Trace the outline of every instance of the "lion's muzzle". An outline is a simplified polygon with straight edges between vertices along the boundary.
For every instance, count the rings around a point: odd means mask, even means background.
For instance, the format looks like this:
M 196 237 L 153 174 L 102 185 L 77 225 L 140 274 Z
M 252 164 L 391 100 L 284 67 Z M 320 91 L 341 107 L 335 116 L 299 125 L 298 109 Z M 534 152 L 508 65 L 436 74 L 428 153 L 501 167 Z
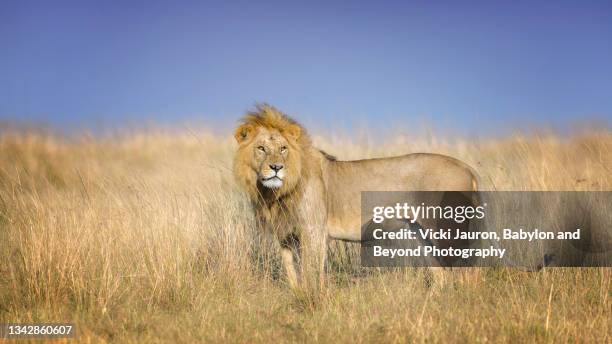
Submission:
M 279 163 L 269 164 L 269 169 L 264 169 L 261 174 L 260 181 L 262 185 L 268 188 L 275 189 L 280 188 L 283 184 L 283 179 L 285 175 L 285 170 L 283 169 L 284 165 Z

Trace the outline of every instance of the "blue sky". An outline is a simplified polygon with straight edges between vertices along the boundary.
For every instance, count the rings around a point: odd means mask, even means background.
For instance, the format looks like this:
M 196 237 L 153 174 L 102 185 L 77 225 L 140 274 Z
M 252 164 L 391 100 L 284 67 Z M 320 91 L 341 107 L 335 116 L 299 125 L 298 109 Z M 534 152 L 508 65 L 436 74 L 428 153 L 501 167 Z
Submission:
M 531 125 L 561 125 L 595 119 L 609 124 L 612 117 L 612 2 L 601 1 L 511 1 L 310 1 L 298 2 L 164 1 L 9 1 L 0 1 L 0 119 L 42 122 L 59 127 L 92 127 L 142 121 L 176 124 L 192 121 L 214 125 L 232 123 L 256 101 L 267 101 L 309 123 L 324 119 L 343 125 L 367 122 L 390 126 L 420 121 L 477 131 Z

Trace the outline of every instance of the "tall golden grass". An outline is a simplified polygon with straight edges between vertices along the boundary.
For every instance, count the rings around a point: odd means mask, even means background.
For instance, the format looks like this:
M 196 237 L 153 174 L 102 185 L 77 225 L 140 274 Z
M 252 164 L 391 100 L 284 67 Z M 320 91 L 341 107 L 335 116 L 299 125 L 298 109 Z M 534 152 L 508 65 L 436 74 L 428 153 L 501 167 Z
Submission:
M 526 342 L 611 342 L 610 269 L 547 269 L 539 273 L 527 273 L 505 268 L 483 270 L 479 278 L 467 280 L 456 277 L 436 293 L 426 287 L 420 269 L 375 270 L 363 275 L 351 244 L 335 243 L 331 246 L 329 267 L 330 283 L 315 303 L 306 303 L 293 295 L 285 284 L 273 241 L 255 231 L 248 202 L 232 180 L 231 161 L 235 146 L 231 137 L 221 137 L 206 133 L 150 131 L 115 136 L 68 138 L 28 131 L 8 130 L 0 135 L 0 322 L 76 322 L 79 342 L 267 342 L 271 341 L 356 342 Z M 358 139 L 339 134 L 331 138 L 314 136 L 317 145 L 343 159 L 388 156 L 418 151 L 444 153 L 465 161 L 477 169 L 489 190 L 612 190 L 612 132 L 603 130 L 565 136 L 544 133 L 476 140 L 396 135 L 383 139 L 365 136 Z

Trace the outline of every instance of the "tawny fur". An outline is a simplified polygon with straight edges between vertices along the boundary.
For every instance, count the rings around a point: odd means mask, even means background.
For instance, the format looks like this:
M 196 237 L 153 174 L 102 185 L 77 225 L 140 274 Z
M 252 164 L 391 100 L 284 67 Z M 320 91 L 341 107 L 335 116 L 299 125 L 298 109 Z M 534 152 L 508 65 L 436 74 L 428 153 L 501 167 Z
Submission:
M 328 238 L 359 241 L 361 233 L 360 200 L 361 191 L 475 191 L 477 187 L 477 177 L 470 167 L 460 161 L 450 157 L 434 154 L 410 154 L 396 157 L 350 161 L 338 161 L 330 155 L 313 147 L 307 131 L 295 121 L 272 106 L 264 104 L 256 107 L 255 111 L 248 112 L 234 134 L 239 145 L 234 162 L 234 172 L 236 179 L 248 194 L 261 228 L 274 234 L 283 247 L 283 258 L 291 286 L 297 286 L 301 268 L 296 266 L 296 259 L 307 260 L 307 256 L 315 257 L 318 265 L 322 270 Z M 270 163 L 281 162 L 286 168 L 286 175 L 281 188 L 270 189 L 263 186 L 260 179 Z M 277 149 L 287 146 L 287 151 L 283 156 Z M 266 150 L 266 155 L 257 152 L 260 147 Z

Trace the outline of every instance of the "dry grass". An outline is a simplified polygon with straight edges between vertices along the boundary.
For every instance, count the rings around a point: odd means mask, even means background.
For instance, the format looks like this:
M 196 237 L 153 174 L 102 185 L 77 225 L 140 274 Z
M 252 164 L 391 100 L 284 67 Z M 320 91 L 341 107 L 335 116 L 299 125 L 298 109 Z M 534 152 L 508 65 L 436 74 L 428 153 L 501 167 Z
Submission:
M 370 272 L 366 277 L 354 278 L 359 269 L 347 244 L 332 244 L 330 267 L 331 284 L 317 301 L 306 301 L 292 294 L 284 283 L 272 242 L 254 232 L 248 206 L 230 174 L 233 141 L 206 134 L 149 132 L 112 138 L 81 138 L 65 139 L 38 133 L 11 131 L 0 134 L 0 322 L 70 321 L 77 322 L 79 342 L 267 342 L 271 341 L 368 342 L 528 342 L 611 342 L 610 269 L 553 269 L 531 274 L 508 269 L 484 269 L 479 279 L 463 280 L 456 276 L 436 294 L 425 287 L 423 271 L 415 269 Z M 544 134 L 474 142 L 462 140 L 441 141 L 433 137 L 409 138 L 401 135 L 378 144 L 371 136 L 352 141 L 339 135 L 330 140 L 315 136 L 316 144 L 344 159 L 391 155 L 419 151 L 446 153 L 472 164 L 482 175 L 491 190 L 612 190 L 612 135 L 608 130 L 566 137 Z

